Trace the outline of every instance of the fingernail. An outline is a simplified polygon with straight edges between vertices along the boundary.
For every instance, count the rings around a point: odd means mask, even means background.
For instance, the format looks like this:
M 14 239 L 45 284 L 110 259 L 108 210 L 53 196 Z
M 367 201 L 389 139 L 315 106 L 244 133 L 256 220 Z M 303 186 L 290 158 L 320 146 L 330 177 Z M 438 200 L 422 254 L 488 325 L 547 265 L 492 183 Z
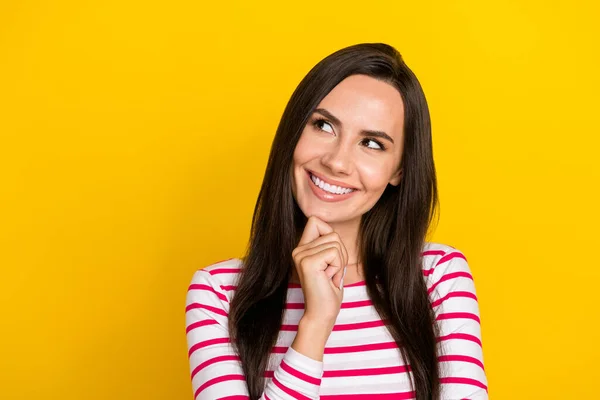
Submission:
M 343 275 L 340 282 L 340 289 L 343 289 L 343 283 L 347 268 L 348 267 L 344 267 L 344 270 Z

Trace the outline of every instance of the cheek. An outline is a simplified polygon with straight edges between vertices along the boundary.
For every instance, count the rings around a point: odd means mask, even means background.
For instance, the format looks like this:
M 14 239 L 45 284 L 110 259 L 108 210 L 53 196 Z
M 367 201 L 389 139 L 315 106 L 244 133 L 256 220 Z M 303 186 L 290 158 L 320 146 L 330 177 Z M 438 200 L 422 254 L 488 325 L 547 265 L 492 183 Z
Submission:
M 293 157 L 294 163 L 297 167 L 312 159 L 318 156 L 318 150 L 320 147 L 315 144 L 311 139 L 310 135 L 308 135 L 303 132 L 296 146 Z
M 389 183 L 390 175 L 390 168 L 385 164 L 370 162 L 372 163 L 365 163 L 360 166 L 360 174 L 362 182 L 367 191 L 378 192 L 383 192 Z

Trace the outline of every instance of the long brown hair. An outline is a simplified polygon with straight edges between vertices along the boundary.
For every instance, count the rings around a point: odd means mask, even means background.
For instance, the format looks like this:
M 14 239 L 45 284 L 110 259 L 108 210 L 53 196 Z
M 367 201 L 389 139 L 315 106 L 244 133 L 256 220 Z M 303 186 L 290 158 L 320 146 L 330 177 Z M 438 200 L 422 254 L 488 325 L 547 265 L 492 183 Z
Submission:
M 421 85 L 395 48 L 384 43 L 363 43 L 344 48 L 326 57 L 310 70 L 293 93 L 284 111 L 273 141 L 264 178 L 254 210 L 250 238 L 239 282 L 229 311 L 229 329 L 242 364 L 251 399 L 258 399 L 264 389 L 264 372 L 267 367 L 271 349 L 275 345 L 283 317 L 288 285 L 294 265 L 292 255 L 307 219 L 293 198 L 291 168 L 295 147 L 310 116 L 321 101 L 335 86 L 350 75 L 363 74 L 388 83 L 400 92 L 404 105 L 404 147 L 402 160 L 403 176 L 398 186 L 389 185 L 373 208 L 362 216 L 359 234 L 359 259 L 363 263 L 368 294 L 381 318 L 387 321 L 389 331 L 397 343 L 404 363 L 410 365 L 413 376 L 412 384 L 418 400 L 439 398 L 439 369 L 436 350 L 436 337 L 439 333 L 428 297 L 422 270 L 422 253 L 428 228 L 436 213 L 438 202 L 436 178 L 432 150 L 431 127 L 428 107 Z

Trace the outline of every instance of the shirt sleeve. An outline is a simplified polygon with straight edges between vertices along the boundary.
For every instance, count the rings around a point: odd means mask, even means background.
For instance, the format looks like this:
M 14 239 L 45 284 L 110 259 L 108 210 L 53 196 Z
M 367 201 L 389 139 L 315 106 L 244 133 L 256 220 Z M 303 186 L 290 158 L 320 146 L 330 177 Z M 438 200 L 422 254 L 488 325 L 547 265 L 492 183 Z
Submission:
M 433 272 L 428 291 L 436 317 L 440 327 L 440 335 L 438 342 L 441 352 L 439 357 L 441 390 L 441 400 L 465 399 L 476 400 L 488 400 L 487 381 L 483 361 L 479 307 L 472 275 L 465 256 L 459 250 L 453 249 L 437 260 Z
M 192 386 L 195 400 L 222 399 L 248 399 L 249 397 L 241 362 L 231 343 L 228 327 L 229 298 L 217 280 L 209 271 L 199 270 L 194 275 L 186 296 L 186 330 Z M 305 356 L 289 347 L 281 362 L 274 371 L 272 379 L 266 379 L 267 383 L 264 392 L 260 398 L 265 400 L 310 399 L 318 399 L 323 369 L 323 363 Z

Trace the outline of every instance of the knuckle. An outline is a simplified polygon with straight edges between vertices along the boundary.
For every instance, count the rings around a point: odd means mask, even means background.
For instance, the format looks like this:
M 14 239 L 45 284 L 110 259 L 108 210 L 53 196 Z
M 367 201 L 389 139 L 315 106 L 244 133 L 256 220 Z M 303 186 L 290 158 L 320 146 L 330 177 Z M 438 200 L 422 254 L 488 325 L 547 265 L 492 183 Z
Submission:
M 336 243 L 340 240 L 339 238 L 339 234 L 338 234 L 335 232 L 331 232 L 323 236 L 329 242 L 336 242 Z
M 298 259 L 297 265 L 300 269 L 304 269 L 306 266 L 306 258 L 304 258 L 299 260 Z
M 336 257 L 339 257 L 340 253 L 338 248 L 334 247 L 332 247 L 329 249 L 331 254 Z

